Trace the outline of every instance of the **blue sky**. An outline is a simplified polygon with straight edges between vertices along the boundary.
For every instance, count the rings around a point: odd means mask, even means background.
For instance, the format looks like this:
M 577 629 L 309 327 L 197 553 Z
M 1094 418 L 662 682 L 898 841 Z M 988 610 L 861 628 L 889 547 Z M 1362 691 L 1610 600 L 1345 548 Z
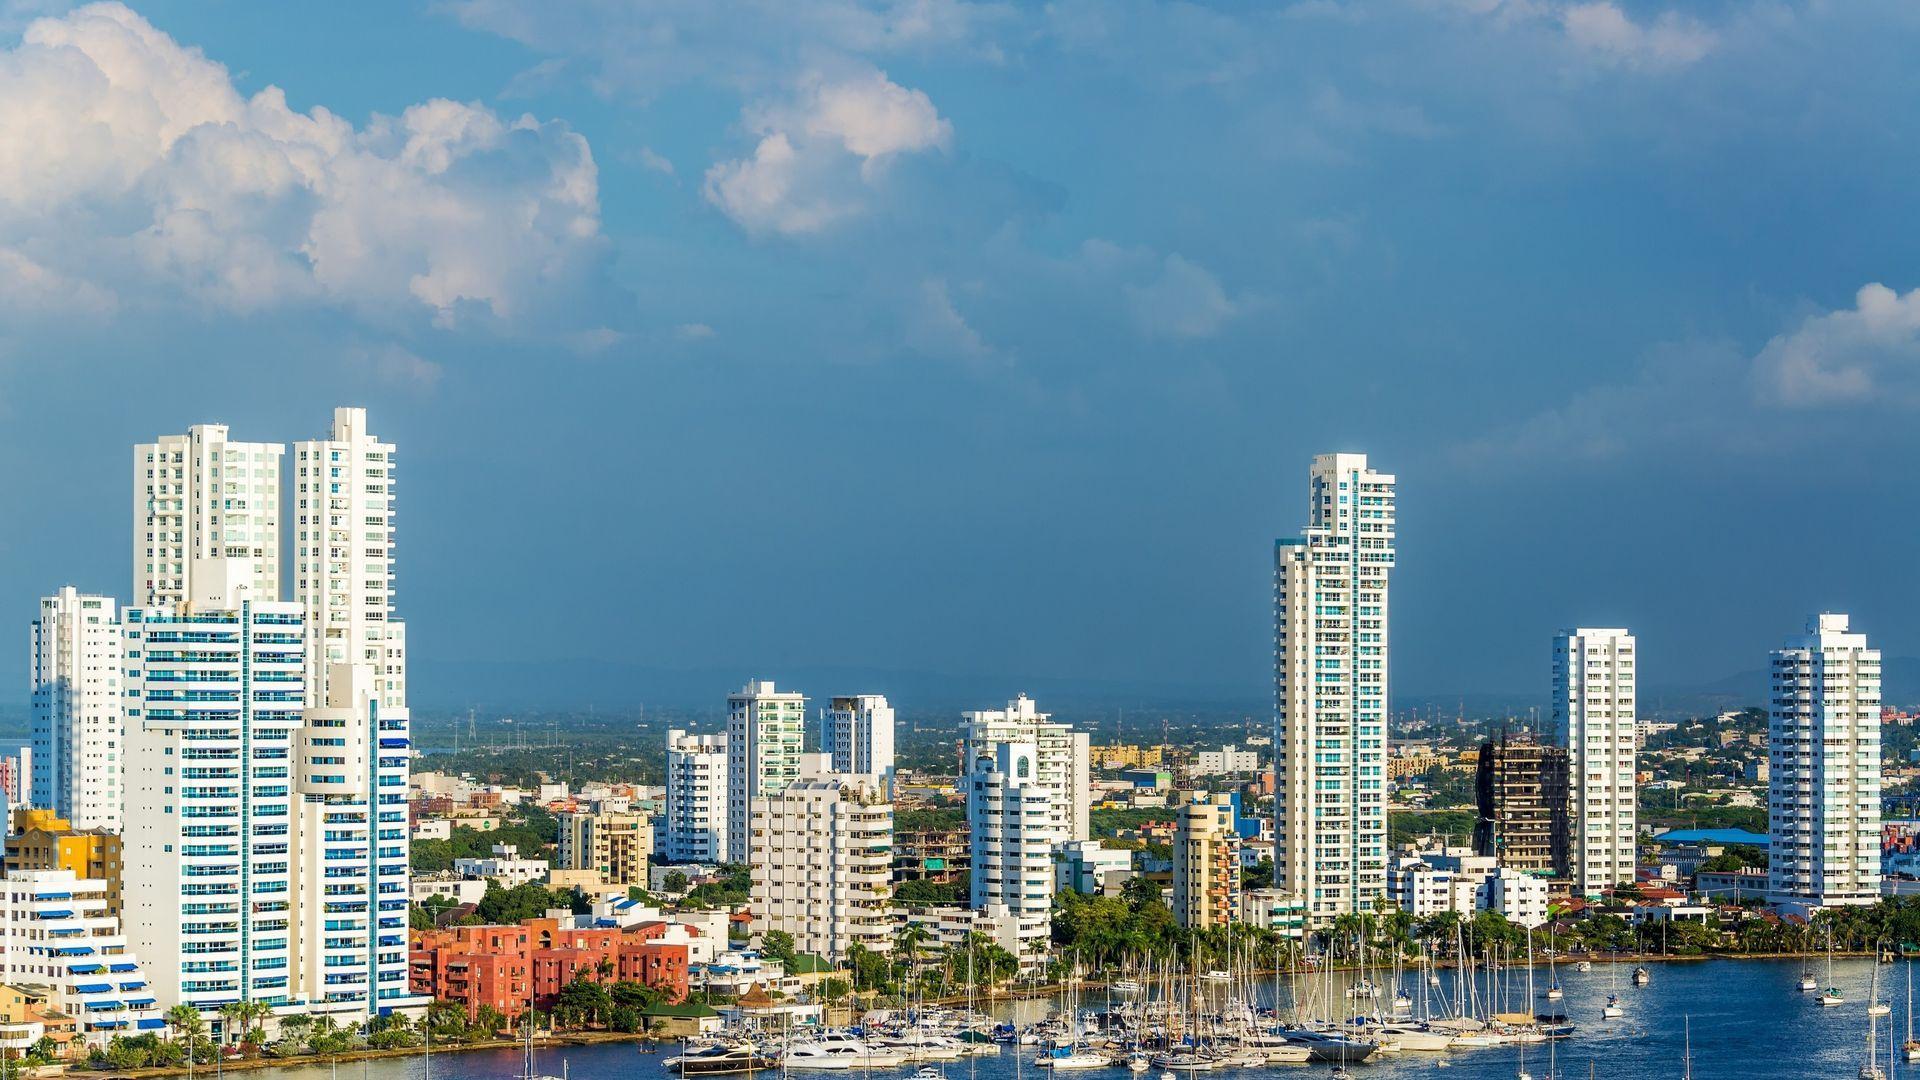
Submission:
M 1648 683 L 1691 684 L 1752 668 L 1814 608 L 1846 609 L 1893 656 L 1918 654 L 1909 553 L 1920 515 L 1911 474 L 1920 386 L 1920 279 L 1915 267 L 1919 13 L 1903 3 L 1658 4 L 1497 0 L 1177 4 L 1132 0 L 1025 5 L 933 0 L 750 3 L 473 0 L 324 6 L 182 2 L 82 7 L 0 0 L 0 453 L 0 600 L 24 625 L 34 597 L 63 583 L 124 594 L 128 576 L 128 444 L 194 422 L 227 422 L 242 439 L 318 435 L 335 404 L 363 404 L 402 452 L 400 601 L 417 662 L 572 659 L 769 674 L 825 666 L 975 677 L 990 697 L 1048 677 L 1259 695 L 1269 680 L 1271 539 L 1298 529 L 1312 454 L 1359 449 L 1402 481 L 1393 676 L 1399 692 L 1544 691 L 1555 626 L 1628 624 L 1641 632 Z

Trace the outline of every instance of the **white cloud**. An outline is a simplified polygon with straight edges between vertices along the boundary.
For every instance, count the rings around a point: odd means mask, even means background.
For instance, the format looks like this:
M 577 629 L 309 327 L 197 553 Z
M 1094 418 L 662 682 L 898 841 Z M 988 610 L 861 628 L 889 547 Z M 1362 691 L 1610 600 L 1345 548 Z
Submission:
M 1588 51 L 1624 65 L 1660 68 L 1687 66 L 1705 57 L 1716 45 L 1716 34 L 1696 20 L 1673 11 L 1663 12 L 1645 25 L 1636 22 L 1612 0 L 1571 4 L 1560 11 L 1558 16 L 1570 41 Z
M 716 332 L 710 325 L 698 322 L 690 322 L 677 325 L 674 329 L 675 336 L 682 341 L 697 341 L 710 339 L 714 337 Z
M 295 113 L 276 87 L 242 98 L 223 66 L 180 44 L 119 3 L 100 3 L 29 24 L 18 46 L 0 53 L 0 243 L 53 273 L 134 302 L 171 306 L 180 296 L 217 310 L 248 311 L 290 304 L 333 306 L 382 320 L 424 313 L 443 325 L 471 319 L 518 320 L 577 281 L 599 258 L 597 176 L 586 141 L 560 124 L 502 118 L 483 106 L 435 99 L 357 128 L 323 108 Z
M 438 382 L 442 374 L 442 366 L 392 342 L 368 345 L 357 345 L 349 349 L 345 358 L 348 364 L 372 376 L 382 382 L 420 390 L 431 390 Z
M 1861 428 L 1860 417 L 1869 410 L 1920 411 L 1920 288 L 1902 294 L 1876 282 L 1859 289 L 1854 308 L 1811 315 L 1749 356 L 1727 344 L 1667 345 L 1653 351 L 1628 381 L 1583 388 L 1565 404 L 1453 447 L 1455 459 L 1477 466 L 1503 462 L 1512 467 L 1549 460 L 1600 461 L 1641 453 L 1689 453 L 1754 454 L 1849 436 Z
M 861 213 L 895 155 L 949 148 L 953 129 L 923 92 L 894 84 L 881 72 L 871 71 L 845 78 L 806 77 L 793 97 L 748 107 L 745 124 L 760 137 L 751 157 L 715 163 L 707 172 L 703 191 L 708 200 L 749 232 L 795 236 L 821 232 Z
M 1164 259 L 1157 275 L 1148 283 L 1124 286 L 1135 321 L 1142 332 L 1150 336 L 1191 339 L 1209 337 L 1217 333 L 1237 311 L 1237 306 L 1227 295 L 1217 278 L 1205 268 L 1177 254 L 1169 254 Z
M 639 161 L 644 168 L 670 176 L 674 175 L 676 171 L 672 161 L 650 147 L 642 146 L 638 153 Z
M 948 283 L 941 278 L 924 281 L 909 307 L 904 327 L 904 342 L 914 350 L 928 356 L 974 362 L 992 359 L 997 353 L 955 307 Z
M 1880 402 L 1907 408 L 1920 407 L 1920 288 L 1901 294 L 1877 282 L 1859 289 L 1854 308 L 1810 317 L 1792 332 L 1773 338 L 1755 359 L 1755 386 L 1764 401 L 1787 408 L 1807 408 Z

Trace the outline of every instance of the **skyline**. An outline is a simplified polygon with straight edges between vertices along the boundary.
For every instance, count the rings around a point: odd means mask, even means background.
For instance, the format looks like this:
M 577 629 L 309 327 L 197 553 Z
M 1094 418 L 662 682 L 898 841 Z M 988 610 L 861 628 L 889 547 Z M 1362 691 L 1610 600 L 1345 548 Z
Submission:
M 1899 182 L 1920 151 L 1871 106 L 1914 86 L 1899 49 L 1916 17 L 1894 5 L 1831 9 L 1576 5 L 1396 6 L 1384 17 L 1322 4 L 1275 16 L 1141 3 L 1125 26 L 1069 4 L 1044 17 L 990 6 L 834 4 L 764 31 L 703 25 L 696 9 L 663 6 L 628 21 L 586 4 L 543 26 L 494 1 L 357 14 L 335 29 L 308 13 L 217 13 L 164 3 L 0 23 L 0 274 L 15 308 L 0 338 L 0 446 L 25 466 L 0 479 L 2 601 L 23 625 L 39 599 L 68 583 L 124 601 L 127 447 L 199 423 L 227 423 L 238 440 L 320 439 L 332 407 L 360 405 L 407 462 L 399 561 L 423 706 L 464 706 L 431 685 L 453 663 L 600 661 L 732 674 L 709 691 L 820 668 L 947 673 L 993 702 L 1053 680 L 1269 695 L 1272 541 L 1298 532 L 1298 475 L 1319 452 L 1360 451 L 1399 478 L 1403 557 L 1396 571 L 1394 695 L 1549 694 L 1552 634 L 1576 625 L 1632 626 L 1648 660 L 1642 695 L 1750 672 L 1812 611 L 1846 611 L 1891 659 L 1920 655 L 1901 558 L 1920 503 L 1883 479 L 1912 462 L 1910 369 L 1920 354 L 1910 215 Z M 87 74 L 132 56 L 168 61 L 114 73 L 171 121 L 152 128 L 134 100 L 89 99 Z M 382 218 L 365 195 L 388 179 L 457 220 Z M 22 105 L 56 102 L 114 137 L 51 140 Z M 629 46 L 651 20 L 678 30 L 681 62 Z M 521 222 L 479 245 L 458 220 Z M 1838 507 L 1854 507 L 1852 529 L 1819 528 Z M 812 697 L 892 688 L 804 685 Z

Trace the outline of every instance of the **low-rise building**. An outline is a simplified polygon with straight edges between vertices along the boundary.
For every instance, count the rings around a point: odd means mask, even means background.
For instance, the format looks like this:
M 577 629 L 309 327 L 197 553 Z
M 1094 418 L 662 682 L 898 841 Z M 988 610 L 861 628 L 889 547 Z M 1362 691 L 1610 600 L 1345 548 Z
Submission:
M 4 860 L 0 870 L 67 870 L 84 879 L 103 882 L 106 888 L 110 912 L 117 916 L 121 913 L 122 887 L 122 848 L 120 835 L 106 829 L 75 829 L 69 821 L 48 810 L 21 808 L 11 814 L 11 833 L 6 837 Z
M 1068 841 L 1055 846 L 1056 888 L 1091 895 L 1097 894 L 1116 895 L 1133 872 L 1133 852 L 1127 849 L 1106 847 L 1098 840 Z
M 518 853 L 517 846 L 512 844 L 494 844 L 491 857 L 454 859 L 454 872 L 462 877 L 495 881 L 508 888 L 545 879 L 551 867 L 547 860 L 524 858 Z
M 409 970 L 411 992 L 462 1004 L 471 1019 L 486 1005 L 511 1018 L 526 1010 L 530 996 L 535 1008 L 549 1009 L 562 988 L 578 976 L 597 982 L 635 981 L 661 991 L 670 1002 L 682 1002 L 688 993 L 689 945 L 663 940 L 669 936 L 665 923 L 643 924 L 632 928 L 567 926 L 559 917 L 528 918 L 517 925 L 458 926 L 412 933 Z
M 115 1035 L 162 1030 L 167 1025 L 138 957 L 129 949 L 119 916 L 109 910 L 107 882 L 80 877 L 70 870 L 25 870 L 8 872 L 0 882 L 0 981 L 13 986 L 47 988 L 47 1005 L 75 1021 L 75 1035 L 89 1046 L 103 1046 Z

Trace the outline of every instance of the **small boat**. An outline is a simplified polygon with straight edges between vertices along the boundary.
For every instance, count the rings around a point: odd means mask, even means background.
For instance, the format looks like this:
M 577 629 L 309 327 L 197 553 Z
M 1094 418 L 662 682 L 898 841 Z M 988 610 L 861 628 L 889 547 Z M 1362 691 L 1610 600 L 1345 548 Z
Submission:
M 710 1076 L 775 1070 L 779 1068 L 779 1057 L 758 1050 L 751 1044 L 716 1044 L 696 1049 L 690 1049 L 679 1055 L 665 1059 L 661 1063 L 662 1068 L 672 1074 L 684 1076 Z
M 1616 1019 L 1622 1016 L 1624 1011 L 1620 1004 L 1618 995 L 1610 995 L 1602 1009 L 1602 1019 Z
M 1375 999 L 1380 998 L 1380 988 L 1369 980 L 1363 978 L 1345 990 L 1345 996 L 1348 1000 Z
M 1579 960 L 1574 966 L 1575 971 L 1584 973 L 1592 971 L 1592 965 L 1591 961 L 1585 960 Z
M 1142 984 L 1132 979 L 1123 979 L 1109 984 L 1108 988 L 1111 993 L 1122 995 L 1136 995 L 1141 993 L 1144 988 Z
M 1562 989 L 1556 982 L 1545 991 L 1544 997 L 1550 1001 L 1558 1001 L 1564 999 L 1564 993 Z
M 930 1065 L 922 1067 L 912 1074 L 911 1080 L 946 1080 L 945 1075 L 941 1070 Z
M 1200 976 L 1200 979 L 1211 982 L 1225 982 L 1230 981 L 1231 975 L 1226 971 L 1215 969 L 1206 972 Z
M 1844 995 L 1838 987 L 1829 987 L 1822 991 L 1817 1001 L 1823 1007 L 1833 1007 L 1843 1005 L 1845 1001 Z
M 1802 993 L 1810 993 L 1819 989 L 1817 980 L 1808 972 L 1803 972 L 1796 985 L 1796 989 Z
M 1890 1015 L 1892 1008 L 1891 1003 L 1883 1000 L 1870 1004 L 1867 1010 L 1868 1016 L 1886 1016 Z
M 1149 1058 L 1144 1052 L 1135 1051 L 1128 1054 L 1125 1060 L 1125 1066 L 1131 1072 L 1140 1073 L 1148 1071 L 1150 1064 Z
M 1392 1002 L 1392 1009 L 1397 1014 L 1409 1013 L 1413 1010 L 1414 1002 L 1411 996 L 1402 991 L 1396 993 Z
M 1636 986 L 1646 986 L 1650 981 L 1650 974 L 1647 968 L 1643 967 L 1636 967 L 1632 974 L 1632 983 Z
M 1051 1069 L 1057 1071 L 1068 1071 L 1110 1067 L 1111 1062 L 1108 1056 L 1085 1050 L 1077 1050 L 1073 1047 L 1063 1046 L 1038 1056 L 1033 1063 L 1036 1067 Z
M 1216 1059 L 1188 1049 L 1160 1053 L 1151 1059 L 1153 1065 L 1163 1070 L 1163 1077 L 1178 1072 L 1188 1073 L 1210 1071 L 1218 1067 L 1219 1063 Z

